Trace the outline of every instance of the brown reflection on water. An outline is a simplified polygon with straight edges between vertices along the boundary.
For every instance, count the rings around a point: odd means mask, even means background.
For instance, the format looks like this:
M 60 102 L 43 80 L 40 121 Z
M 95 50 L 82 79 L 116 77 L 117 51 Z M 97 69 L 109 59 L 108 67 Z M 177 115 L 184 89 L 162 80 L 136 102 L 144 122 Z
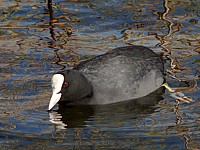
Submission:
M 168 23 L 167 27 L 169 29 L 167 34 L 163 36 L 164 35 L 160 36 L 157 35 L 157 38 L 161 41 L 161 45 L 160 45 L 167 53 L 165 56 L 170 59 L 171 63 L 171 68 L 172 69 L 168 70 L 169 75 L 172 76 L 181 82 L 185 82 L 188 84 L 188 88 L 184 87 L 180 87 L 180 89 L 188 90 L 194 90 L 197 84 L 195 82 L 195 76 L 193 77 L 187 78 L 186 76 L 182 77 L 181 77 L 177 74 L 182 74 L 185 72 L 189 72 L 189 68 L 182 68 L 181 65 L 180 61 L 183 59 L 187 59 L 192 57 L 192 53 L 191 52 L 195 50 L 196 44 L 192 47 L 192 44 L 188 44 L 191 46 L 186 49 L 185 47 L 177 48 L 179 47 L 174 47 L 174 42 L 172 42 L 172 38 L 174 41 L 174 39 L 176 32 L 179 32 L 183 26 L 181 23 L 187 16 L 180 17 L 175 20 L 167 16 L 169 16 L 174 11 L 174 7 L 173 3 L 168 1 L 169 0 L 165 0 L 164 3 L 165 12 L 161 14 L 160 18 Z M 181 43 L 182 39 L 180 38 L 175 41 L 180 42 L 175 45 L 178 46 L 183 43 Z M 191 35 L 191 38 L 193 38 L 193 35 Z M 178 88 L 175 89 L 178 90 Z
M 166 0 L 162 1 L 116 1 L 71 1 L 55 1 L 51 4 L 47 5 L 47 1 L 28 1 L 18 1 L 0 2 L 0 76 L 1 80 L 0 93 L 0 121 L 2 124 L 0 128 L 6 136 L 14 135 L 13 131 L 18 130 L 20 120 L 25 127 L 35 121 L 35 126 L 39 126 L 42 120 L 49 118 L 45 109 L 48 104 L 51 92 L 50 85 L 50 79 L 53 73 L 61 69 L 67 68 L 71 68 L 80 62 L 84 60 L 103 53 L 119 46 L 130 45 L 143 45 L 151 48 L 157 52 L 162 52 L 167 61 L 170 60 L 169 68 L 167 70 L 167 81 L 175 90 L 183 92 L 186 96 L 190 96 L 195 101 L 188 104 L 184 104 L 171 98 L 168 92 L 164 94 L 165 99 L 159 103 L 156 111 L 145 116 L 140 116 L 140 119 L 132 121 L 128 128 L 123 131 L 112 132 L 105 129 L 102 133 L 102 128 L 98 126 L 101 120 L 108 118 L 108 116 L 97 116 L 95 127 L 90 130 L 86 130 L 82 127 L 60 132 L 56 132 L 45 140 L 36 141 L 37 134 L 29 134 L 25 131 L 21 129 L 20 133 L 15 133 L 15 136 L 20 135 L 20 139 L 9 141 L 16 143 L 29 139 L 30 141 L 34 138 L 37 143 L 43 145 L 48 145 L 51 138 L 58 144 L 64 144 L 68 138 L 74 145 L 74 134 L 76 140 L 75 144 L 77 148 L 81 147 L 81 141 L 91 145 L 87 142 L 102 142 L 106 148 L 106 137 L 118 137 L 124 133 L 127 134 L 130 128 L 132 133 L 137 132 L 135 136 L 131 136 L 124 141 L 130 144 L 134 141 L 137 143 L 140 141 L 154 147 L 154 140 L 144 140 L 138 137 L 141 134 L 146 137 L 162 137 L 163 142 L 167 139 L 166 135 L 169 136 L 179 135 L 185 139 L 186 147 L 193 148 L 198 147 L 198 128 L 195 126 L 199 125 L 199 78 L 200 74 L 199 65 L 200 42 L 199 37 L 199 21 L 198 16 L 199 7 L 197 1 L 170 1 Z M 22 114 L 29 110 L 33 111 L 39 109 L 43 110 L 28 123 L 26 122 L 33 114 Z M 122 117 L 114 125 L 107 120 L 106 124 L 115 127 L 121 127 L 127 120 Z M 52 126 L 47 123 L 46 126 L 41 128 L 41 132 L 48 133 L 52 131 L 45 128 Z M 88 141 L 84 141 L 83 136 L 88 134 L 92 136 Z M 117 139 L 110 142 L 115 146 Z M 141 144 L 140 148 L 146 148 L 144 144 Z M 96 146 L 102 148 L 101 144 L 97 143 Z M 16 121 L 10 122 L 9 117 Z M 161 144 L 165 148 L 167 143 Z M 134 127 L 139 130 L 131 130 Z M 47 115 L 42 116 L 42 112 Z M 90 124 L 94 121 L 89 120 Z M 9 135 L 6 131 L 10 131 Z
M 160 19 L 161 19 L 167 22 L 168 33 L 164 35 L 156 35 L 156 38 L 160 40 L 160 45 L 166 53 L 165 56 L 166 57 L 171 60 L 170 66 L 167 70 L 168 75 L 179 82 L 184 82 L 185 84 L 182 88 L 181 84 L 179 87 L 173 88 L 177 91 L 180 91 L 189 93 L 193 91 L 194 92 L 196 91 L 197 87 L 197 79 L 196 74 L 194 74 L 190 75 L 194 68 L 195 69 L 197 74 L 199 74 L 199 72 L 197 68 L 193 67 L 191 68 L 185 67 L 184 68 L 182 63 L 187 60 L 192 59 L 193 56 L 198 55 L 195 51 L 199 46 L 198 42 L 200 42 L 198 38 L 199 34 L 197 33 L 196 35 L 188 32 L 187 31 L 183 32 L 181 31 L 184 27 L 185 26 L 181 23 L 187 20 L 188 15 L 180 16 L 176 16 L 176 18 L 171 17 L 170 14 L 172 14 L 175 9 L 176 4 L 175 3 L 174 5 L 172 1 L 165 0 L 163 5 L 165 9 L 165 11 L 164 12 L 160 14 Z M 185 137 L 189 137 L 190 127 L 184 125 L 187 120 L 184 116 L 183 112 L 181 112 L 181 105 L 177 98 L 174 108 L 174 112 L 176 115 L 176 120 L 175 125 L 167 127 L 166 132 L 169 134 L 170 130 L 174 130 L 179 134 L 183 134 L 184 136 Z M 189 144 L 189 142 L 188 138 L 185 138 L 186 147 L 187 149 Z M 173 82 L 175 81 L 170 81 L 170 79 L 169 78 L 169 82 Z M 188 41 L 193 41 L 191 42 Z

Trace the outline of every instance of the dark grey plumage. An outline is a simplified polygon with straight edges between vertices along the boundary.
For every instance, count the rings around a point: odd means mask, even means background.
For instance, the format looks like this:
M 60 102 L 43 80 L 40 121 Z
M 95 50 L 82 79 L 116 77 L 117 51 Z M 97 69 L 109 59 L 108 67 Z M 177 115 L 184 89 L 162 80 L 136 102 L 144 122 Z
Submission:
M 145 96 L 154 91 L 160 87 L 164 81 L 164 67 L 162 57 L 155 53 L 151 50 L 143 46 L 127 46 L 114 49 L 104 54 L 83 62 L 78 65 L 72 70 L 68 72 L 62 72 L 65 76 L 65 81 L 69 82 L 69 86 L 64 90 L 60 90 L 64 93 L 61 99 L 72 103 L 99 104 L 106 104 L 118 102 L 141 97 Z

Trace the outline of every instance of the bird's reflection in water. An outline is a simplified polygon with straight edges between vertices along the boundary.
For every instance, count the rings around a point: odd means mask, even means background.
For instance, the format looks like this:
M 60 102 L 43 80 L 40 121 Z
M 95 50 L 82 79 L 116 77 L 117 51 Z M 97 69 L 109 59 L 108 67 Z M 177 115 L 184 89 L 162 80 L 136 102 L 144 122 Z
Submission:
M 58 130 L 69 128 L 71 128 L 82 127 L 87 126 L 87 121 L 89 118 L 93 118 L 98 115 L 100 114 L 105 116 L 107 119 L 109 115 L 111 118 L 113 113 L 113 115 L 119 115 L 119 120 L 120 118 L 120 113 L 122 118 L 125 115 L 133 116 L 137 116 L 141 114 L 153 113 L 155 109 L 155 107 L 151 107 L 151 106 L 155 106 L 159 101 L 163 99 L 162 95 L 164 92 L 164 88 L 162 87 L 156 91 L 144 97 L 137 99 L 127 101 L 113 104 L 105 105 L 92 106 L 90 105 L 66 105 L 66 103 L 62 102 L 59 103 L 58 110 L 54 110 L 49 112 L 50 121 L 55 125 L 55 129 Z

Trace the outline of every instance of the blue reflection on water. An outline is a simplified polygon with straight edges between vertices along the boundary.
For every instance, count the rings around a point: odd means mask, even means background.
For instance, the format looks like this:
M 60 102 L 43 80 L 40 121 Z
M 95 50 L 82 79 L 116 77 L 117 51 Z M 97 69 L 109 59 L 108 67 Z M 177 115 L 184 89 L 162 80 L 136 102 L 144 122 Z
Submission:
M 169 11 L 164 21 L 161 16 L 166 10 L 163 3 L 168 1 L 125 1 L 121 0 L 113 1 L 71 1 L 57 0 L 53 2 L 54 18 L 52 26 L 56 41 L 52 39 L 53 35 L 50 33 L 49 18 L 49 13 L 46 2 L 40 1 L 28 2 L 30 1 L 19 2 L 11 1 L 7 2 L 1 1 L 0 34 L 1 32 L 0 49 L 0 78 L 1 82 L 0 95 L 0 148 L 26 149 L 35 148 L 50 148 L 89 149 L 104 149 L 108 148 L 119 149 L 187 149 L 198 148 L 199 120 L 199 111 L 198 106 L 199 100 L 199 52 L 193 52 L 198 45 L 198 41 L 196 37 L 199 32 L 199 18 L 198 7 L 194 1 L 190 3 L 184 2 L 180 3 L 170 2 L 168 4 Z M 56 113 L 62 116 L 62 124 L 67 125 L 66 129 L 62 130 L 55 124 L 49 121 L 49 113 L 46 111 L 51 93 L 50 81 L 53 73 L 61 69 L 63 66 L 57 63 L 58 59 L 55 54 L 55 50 L 59 50 L 59 55 L 63 64 L 70 68 L 66 62 L 73 56 L 78 56 L 82 60 L 86 59 L 86 54 L 90 58 L 103 53 L 115 47 L 124 45 L 135 44 L 146 45 L 146 41 L 148 46 L 155 48 L 156 43 L 162 45 L 163 50 L 166 47 L 176 54 L 174 57 L 180 58 L 181 65 L 188 70 L 178 73 L 181 77 L 185 76 L 194 79 L 197 83 L 197 87 L 193 90 L 186 90 L 185 94 L 194 98 L 196 101 L 189 104 L 181 104 L 179 114 L 174 112 L 176 103 L 166 92 L 163 96 L 165 100 L 160 100 L 157 106 L 153 106 L 145 108 L 139 106 L 131 110 L 116 106 L 112 109 L 93 109 L 81 107 L 71 108 L 60 111 L 58 105 Z M 187 85 L 170 79 L 169 84 L 177 87 Z M 64 30 L 66 28 L 72 28 L 73 35 L 69 38 Z M 170 20 L 172 23 L 172 37 L 168 36 Z M 177 124 L 178 117 L 182 117 L 182 122 Z M 184 58 L 185 54 L 191 54 L 191 57 Z

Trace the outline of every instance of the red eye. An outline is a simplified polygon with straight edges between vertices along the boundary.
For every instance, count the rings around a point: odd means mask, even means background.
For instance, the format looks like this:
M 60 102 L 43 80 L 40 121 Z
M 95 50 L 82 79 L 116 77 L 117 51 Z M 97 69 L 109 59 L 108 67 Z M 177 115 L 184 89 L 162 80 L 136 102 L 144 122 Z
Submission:
M 70 84 L 68 82 L 64 82 L 64 87 L 68 86 Z

